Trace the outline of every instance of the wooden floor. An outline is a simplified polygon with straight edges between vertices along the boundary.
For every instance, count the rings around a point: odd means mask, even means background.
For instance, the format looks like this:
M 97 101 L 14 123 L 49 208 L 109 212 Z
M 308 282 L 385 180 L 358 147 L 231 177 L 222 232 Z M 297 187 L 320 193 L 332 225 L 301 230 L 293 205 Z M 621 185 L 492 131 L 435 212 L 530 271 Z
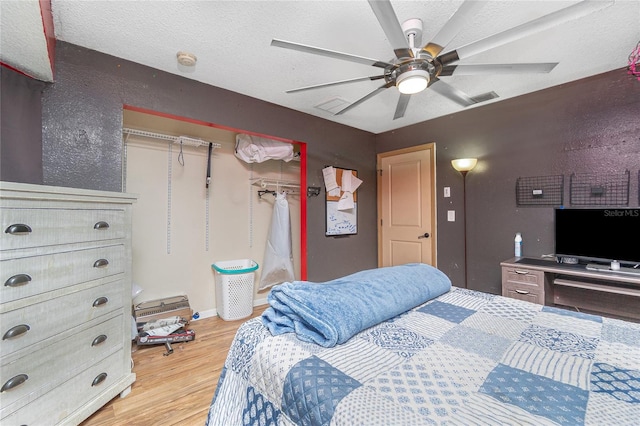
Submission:
M 196 336 L 195 341 L 172 344 L 173 353 L 167 356 L 162 355 L 167 351 L 164 345 L 148 346 L 137 346 L 133 344 L 132 356 L 134 364 L 133 371 L 137 376 L 129 395 L 124 398 L 116 397 L 85 421 L 81 426 L 129 425 L 161 425 L 165 426 L 178 425 L 204 425 L 209 407 L 229 348 L 237 329 L 246 319 L 234 321 L 225 321 L 217 317 L 213 317 L 190 322 L 189 328 L 195 330 Z M 253 316 L 259 316 L 268 305 L 264 305 L 253 309 Z

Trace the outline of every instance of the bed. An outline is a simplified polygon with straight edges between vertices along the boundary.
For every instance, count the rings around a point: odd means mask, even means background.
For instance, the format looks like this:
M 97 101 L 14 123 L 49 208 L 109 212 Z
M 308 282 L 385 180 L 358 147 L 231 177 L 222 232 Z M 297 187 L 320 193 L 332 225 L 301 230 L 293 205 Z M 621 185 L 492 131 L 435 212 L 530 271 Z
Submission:
M 449 285 L 412 307 L 370 326 L 363 324 L 342 342 L 314 342 L 295 324 L 293 331 L 273 333 L 273 325 L 264 317 L 254 318 L 241 325 L 231 346 L 209 410 L 207 425 L 427 425 L 432 424 L 465 425 L 517 424 L 522 425 L 626 425 L 637 424 L 640 413 L 640 324 L 561 309 L 455 287 Z M 331 302 L 309 300 L 300 302 L 319 310 Z M 358 293 L 354 296 L 370 309 L 377 304 Z M 269 294 L 270 311 L 277 302 L 271 299 Z M 384 279 L 387 288 L 394 282 Z M 411 293 L 402 288 L 399 294 Z

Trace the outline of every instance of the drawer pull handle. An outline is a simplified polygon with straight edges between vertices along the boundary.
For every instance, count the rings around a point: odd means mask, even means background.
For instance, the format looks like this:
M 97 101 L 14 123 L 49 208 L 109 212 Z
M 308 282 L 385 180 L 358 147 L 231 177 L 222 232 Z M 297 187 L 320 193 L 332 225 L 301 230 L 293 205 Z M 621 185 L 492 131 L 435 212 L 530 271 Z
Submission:
M 18 274 L 13 276 L 6 280 L 6 281 L 3 286 L 16 287 L 21 286 L 26 284 L 30 282 L 32 279 L 31 275 L 25 274 Z
M 106 341 L 107 340 L 107 336 L 103 334 L 98 336 L 93 340 L 91 347 L 92 346 L 96 346 Z
M 520 270 L 516 269 L 514 270 L 516 274 L 525 275 L 529 274 L 529 271 L 524 270 Z
M 22 335 L 30 330 L 29 326 L 25 324 L 20 324 L 9 329 L 4 335 L 2 339 L 3 340 L 18 337 Z
M 105 267 L 109 265 L 109 261 L 106 259 L 99 259 L 95 261 L 93 265 L 94 268 L 101 268 Z
M 93 307 L 100 307 L 98 306 L 104 305 L 108 302 L 108 298 L 103 296 L 98 298 L 93 302 Z
M 32 231 L 31 227 L 25 224 L 11 224 L 4 232 L 13 235 L 22 235 L 31 233 Z
M 107 229 L 111 226 L 106 222 L 104 221 L 100 221 L 96 223 L 95 222 L 94 229 L 98 230 L 102 230 Z
M 92 387 L 101 384 L 107 377 L 107 373 L 103 372 L 104 373 L 101 373 L 97 376 L 96 376 L 92 382 Z
M 529 291 L 515 289 L 516 293 L 524 295 L 528 295 L 529 293 Z
M 28 375 L 24 374 L 20 374 L 15 376 L 8 380 L 4 384 L 0 390 L 0 392 L 4 392 L 12 389 L 22 384 L 28 379 Z

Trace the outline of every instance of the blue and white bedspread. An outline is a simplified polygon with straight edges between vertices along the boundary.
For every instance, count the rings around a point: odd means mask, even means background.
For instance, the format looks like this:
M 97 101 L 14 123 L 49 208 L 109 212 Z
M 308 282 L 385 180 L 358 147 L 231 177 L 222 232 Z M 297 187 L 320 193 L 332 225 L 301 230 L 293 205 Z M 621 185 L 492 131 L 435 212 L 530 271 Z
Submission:
M 450 291 L 411 310 L 359 333 L 343 344 L 328 348 L 298 340 L 293 332 L 273 337 L 258 318 L 247 321 L 238 330 L 219 380 L 207 421 L 207 425 L 412 425 L 548 425 L 640 425 L 640 324 L 573 312 L 454 287 Z

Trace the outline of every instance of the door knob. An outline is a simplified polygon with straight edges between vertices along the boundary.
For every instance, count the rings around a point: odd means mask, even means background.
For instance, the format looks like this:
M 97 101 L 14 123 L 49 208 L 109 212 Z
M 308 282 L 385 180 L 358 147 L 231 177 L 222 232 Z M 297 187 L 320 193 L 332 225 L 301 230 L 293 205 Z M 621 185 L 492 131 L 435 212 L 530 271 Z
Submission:
M 422 236 L 421 234 L 418 238 L 420 239 L 423 238 L 428 238 L 430 236 L 429 233 L 425 232 Z

